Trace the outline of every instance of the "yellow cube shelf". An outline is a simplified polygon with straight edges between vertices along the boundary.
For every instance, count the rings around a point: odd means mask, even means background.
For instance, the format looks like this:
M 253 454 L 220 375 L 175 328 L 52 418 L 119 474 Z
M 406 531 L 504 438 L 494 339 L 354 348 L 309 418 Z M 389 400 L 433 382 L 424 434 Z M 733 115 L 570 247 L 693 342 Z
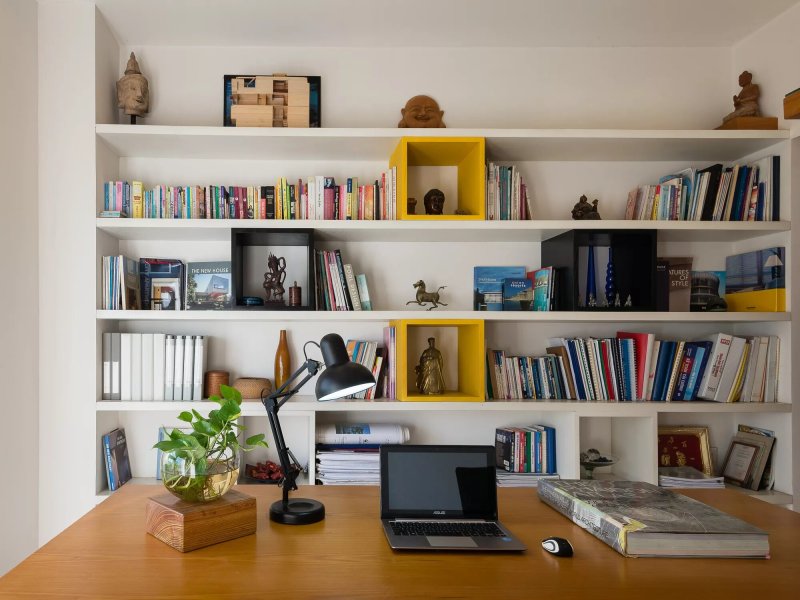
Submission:
M 397 208 L 399 220 L 485 220 L 485 139 L 480 137 L 403 137 L 390 157 L 390 166 L 397 168 Z M 417 197 L 416 214 L 408 214 L 407 202 L 409 191 L 409 167 L 457 167 L 457 209 L 466 213 L 462 215 L 456 214 L 430 215 L 424 214 L 423 197 Z M 452 197 L 446 200 L 445 210 L 455 211 Z
M 404 401 L 445 402 L 481 402 L 485 400 L 484 335 L 484 321 L 479 319 L 471 320 L 447 319 L 437 320 L 425 319 L 394 320 L 390 323 L 396 327 L 397 385 L 397 399 Z M 437 339 L 437 347 L 444 356 L 446 393 L 438 395 L 426 395 L 417 391 L 414 369 L 418 363 L 420 355 L 426 346 L 426 338 L 431 336 Z M 456 360 L 452 360 L 455 352 Z

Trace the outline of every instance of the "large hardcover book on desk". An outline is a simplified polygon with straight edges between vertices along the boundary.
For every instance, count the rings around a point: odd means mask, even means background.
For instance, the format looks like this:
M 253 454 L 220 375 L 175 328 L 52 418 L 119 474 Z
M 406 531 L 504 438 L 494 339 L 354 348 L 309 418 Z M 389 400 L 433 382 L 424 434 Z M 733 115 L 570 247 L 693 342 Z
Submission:
M 647 483 L 629 481 L 545 480 L 539 482 L 538 491 L 540 499 L 625 556 L 706 557 L 739 557 L 766 558 L 769 554 L 769 540 L 766 532 L 739 519 L 696 500 Z

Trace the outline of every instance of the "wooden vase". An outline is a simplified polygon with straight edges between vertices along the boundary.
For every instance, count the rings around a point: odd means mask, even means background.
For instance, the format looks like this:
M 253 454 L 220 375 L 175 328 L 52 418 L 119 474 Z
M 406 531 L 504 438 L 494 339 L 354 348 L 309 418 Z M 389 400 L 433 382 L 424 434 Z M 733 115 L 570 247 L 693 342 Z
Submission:
M 287 339 L 287 334 L 286 330 L 280 330 L 279 344 L 276 351 L 274 369 L 275 390 L 278 390 L 284 384 L 291 374 L 291 362 Z

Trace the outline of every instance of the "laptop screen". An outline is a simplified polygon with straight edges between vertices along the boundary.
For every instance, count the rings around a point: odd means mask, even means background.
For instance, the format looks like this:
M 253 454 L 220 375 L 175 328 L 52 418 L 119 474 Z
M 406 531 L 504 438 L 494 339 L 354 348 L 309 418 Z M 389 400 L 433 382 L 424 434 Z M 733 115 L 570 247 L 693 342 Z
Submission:
M 471 446 L 381 445 L 381 518 L 476 518 L 493 520 L 497 518 L 497 508 L 494 457 L 494 448 L 490 446 Z

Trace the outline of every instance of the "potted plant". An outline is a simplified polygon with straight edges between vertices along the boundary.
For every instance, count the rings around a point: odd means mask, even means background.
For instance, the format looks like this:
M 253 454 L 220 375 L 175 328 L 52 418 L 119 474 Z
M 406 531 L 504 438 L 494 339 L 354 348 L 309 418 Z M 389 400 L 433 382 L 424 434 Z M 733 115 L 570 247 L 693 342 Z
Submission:
M 248 451 L 258 447 L 267 447 L 264 433 L 248 437 L 242 445 L 239 441 L 239 434 L 244 428 L 237 421 L 241 413 L 241 392 L 223 384 L 220 388 L 222 396 L 211 396 L 210 400 L 218 403 L 221 407 L 210 411 L 207 418 L 194 409 L 180 413 L 178 418 L 189 425 L 186 430 L 161 428 L 166 438 L 153 446 L 162 451 L 161 470 L 163 484 L 172 494 L 188 502 L 206 502 L 221 498 L 238 479 L 240 460 L 240 451 Z

